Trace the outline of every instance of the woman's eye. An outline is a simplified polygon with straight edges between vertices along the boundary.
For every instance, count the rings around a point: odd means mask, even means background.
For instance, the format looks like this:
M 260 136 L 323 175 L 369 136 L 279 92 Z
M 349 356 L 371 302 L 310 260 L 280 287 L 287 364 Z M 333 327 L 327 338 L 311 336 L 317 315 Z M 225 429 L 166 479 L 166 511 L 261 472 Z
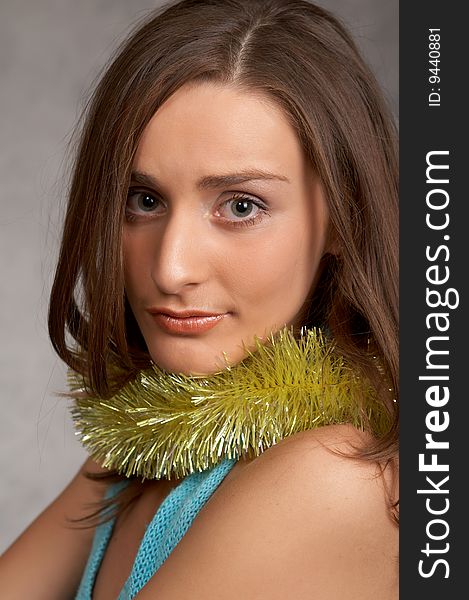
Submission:
M 245 220 L 251 222 L 262 216 L 266 209 L 261 203 L 261 202 L 242 195 L 235 195 L 230 199 L 223 203 L 223 204 L 218 211 L 222 218 L 233 222 Z
M 150 215 L 161 214 L 166 209 L 160 199 L 155 195 L 145 191 L 129 190 L 126 207 L 126 212 L 128 216 L 137 216 L 145 214 L 152 214 Z

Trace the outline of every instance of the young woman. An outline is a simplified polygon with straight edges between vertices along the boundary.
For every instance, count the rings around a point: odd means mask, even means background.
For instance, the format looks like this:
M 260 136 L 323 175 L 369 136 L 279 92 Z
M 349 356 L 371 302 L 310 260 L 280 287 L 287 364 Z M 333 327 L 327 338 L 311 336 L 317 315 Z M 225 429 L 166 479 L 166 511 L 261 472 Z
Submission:
M 396 131 L 376 83 L 345 30 L 328 12 L 304 0 L 187 0 L 169 5 L 137 29 L 122 46 L 97 87 L 84 122 L 72 180 L 60 254 L 50 302 L 49 331 L 56 352 L 70 366 L 74 418 L 90 457 L 72 482 L 4 554 L 0 562 L 2 593 L 9 598 L 148 599 L 312 598 L 316 600 L 397 599 L 398 300 Z

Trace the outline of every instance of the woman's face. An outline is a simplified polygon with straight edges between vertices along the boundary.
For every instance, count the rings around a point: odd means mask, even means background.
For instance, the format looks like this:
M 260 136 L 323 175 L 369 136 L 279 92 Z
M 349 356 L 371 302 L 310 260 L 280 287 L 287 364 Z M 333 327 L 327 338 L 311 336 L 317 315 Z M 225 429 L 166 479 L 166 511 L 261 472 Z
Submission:
M 262 339 L 286 325 L 296 324 L 300 312 L 314 285 L 320 260 L 325 251 L 328 213 L 321 185 L 304 156 L 295 132 L 279 108 L 266 97 L 234 88 L 204 83 L 183 86 L 165 102 L 146 127 L 136 153 L 127 205 L 123 241 L 126 294 L 153 361 L 167 371 L 191 374 L 210 374 L 225 366 L 224 354 L 231 365 L 245 358 L 243 343 L 252 348 L 255 335 Z

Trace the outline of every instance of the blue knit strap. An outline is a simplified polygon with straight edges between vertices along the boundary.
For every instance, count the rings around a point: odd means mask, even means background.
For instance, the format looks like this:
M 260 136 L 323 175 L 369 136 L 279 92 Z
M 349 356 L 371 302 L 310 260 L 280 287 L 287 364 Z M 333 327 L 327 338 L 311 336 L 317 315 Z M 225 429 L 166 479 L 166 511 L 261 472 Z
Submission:
M 138 551 L 130 574 L 119 595 L 118 600 L 132 600 L 168 557 L 187 531 L 200 510 L 236 463 L 236 459 L 225 459 L 213 468 L 200 472 L 196 472 L 184 478 L 168 495 L 161 504 L 146 530 Z M 115 524 L 115 518 L 97 526 L 92 547 L 75 600 L 91 600 L 95 580 Z M 104 498 L 111 498 L 129 484 L 128 479 L 109 486 Z
M 91 551 L 76 595 L 74 600 L 90 600 L 92 596 L 92 592 L 96 576 L 112 533 L 115 521 L 115 518 L 97 525 L 95 532 Z M 114 497 L 120 491 L 130 483 L 125 480 L 108 487 L 104 496 L 107 499 Z

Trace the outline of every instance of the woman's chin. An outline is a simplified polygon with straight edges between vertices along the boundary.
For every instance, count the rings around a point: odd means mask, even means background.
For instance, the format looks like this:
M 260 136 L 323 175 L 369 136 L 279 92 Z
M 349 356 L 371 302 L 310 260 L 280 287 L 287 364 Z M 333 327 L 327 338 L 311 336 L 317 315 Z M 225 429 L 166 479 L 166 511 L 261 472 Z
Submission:
M 160 348 L 158 352 L 151 353 L 152 361 L 160 368 L 167 372 L 191 376 L 209 376 L 221 371 L 228 366 L 232 366 L 244 358 L 242 354 L 235 362 L 221 351 L 217 354 L 199 352 L 194 354 L 189 352 L 179 353 L 163 353 Z
M 248 352 L 255 350 L 257 341 L 265 341 L 271 333 L 279 328 L 274 327 L 258 333 L 245 336 L 241 339 L 218 339 L 206 337 L 172 337 L 168 339 L 158 336 L 158 339 L 152 338 L 152 344 L 147 346 L 154 364 L 167 372 L 192 376 L 209 376 L 236 365 L 246 358 Z

